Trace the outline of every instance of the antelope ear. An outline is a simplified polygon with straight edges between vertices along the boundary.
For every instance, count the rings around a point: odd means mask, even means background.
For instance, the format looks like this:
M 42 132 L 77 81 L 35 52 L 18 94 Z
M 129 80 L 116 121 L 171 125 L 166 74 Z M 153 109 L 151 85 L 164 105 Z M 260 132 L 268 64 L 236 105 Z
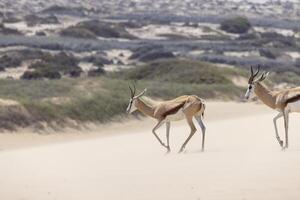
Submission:
M 265 72 L 265 77 L 268 77 L 270 73 L 271 72 L 267 72 L 266 74 Z
M 264 72 L 261 76 L 257 81 L 262 81 L 266 79 L 269 74 L 269 72 Z
M 136 98 L 138 98 L 142 96 L 146 93 L 147 89 L 146 87 L 140 94 L 135 97 Z

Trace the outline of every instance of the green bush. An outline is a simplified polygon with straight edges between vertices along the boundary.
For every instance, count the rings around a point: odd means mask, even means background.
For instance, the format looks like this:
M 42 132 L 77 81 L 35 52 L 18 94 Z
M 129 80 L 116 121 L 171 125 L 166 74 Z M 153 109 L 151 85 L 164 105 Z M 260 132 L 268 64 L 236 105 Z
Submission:
M 78 62 L 76 58 L 63 52 L 60 53 L 55 55 L 47 54 L 45 54 L 41 56 L 41 61 L 36 62 L 32 64 L 28 67 L 35 70 L 35 72 L 28 72 L 21 78 L 26 79 L 31 79 L 38 76 L 39 75 L 42 77 L 52 79 L 57 79 L 61 78 L 61 74 L 68 75 L 71 77 L 79 77 L 82 71 L 80 67 L 78 66 Z
M 220 28 L 225 31 L 230 33 L 234 33 L 239 34 L 247 33 L 250 28 L 251 28 L 251 24 L 250 23 L 246 17 L 242 17 L 238 16 L 236 17 L 232 17 L 234 18 L 227 19 L 222 22 L 221 21 L 221 26 Z
M 97 67 L 96 69 L 92 69 L 88 71 L 88 76 L 90 77 L 94 77 L 99 76 L 105 74 L 105 70 L 101 67 Z
M 92 39 L 96 39 L 97 37 L 94 33 L 89 30 L 82 27 L 78 27 L 73 26 L 69 27 L 65 29 L 60 32 L 60 35 L 69 37 L 80 38 Z
M 21 79 L 32 80 L 36 79 L 40 79 L 43 78 L 43 74 L 39 71 L 27 71 L 29 70 L 25 71 L 21 77 Z
M 21 79 L 31 80 L 38 79 L 46 78 L 51 79 L 59 79 L 61 78 L 61 74 L 57 71 L 49 69 L 38 69 L 40 70 L 30 71 L 25 71 L 23 75 L 22 74 Z
M 30 125 L 33 123 L 46 122 L 50 125 L 54 122 L 64 125 L 68 118 L 80 122 L 106 122 L 110 121 L 115 117 L 122 116 L 125 112 L 128 102 L 130 94 L 128 84 L 133 82 L 133 80 L 129 80 L 113 79 L 102 76 L 98 78 L 82 78 L 74 79 L 66 78 L 58 80 L 0 80 L 0 98 L 17 100 L 30 112 L 30 119 L 20 119 L 29 121 L 24 126 Z M 143 88 L 148 88 L 147 96 L 168 100 L 181 95 L 195 94 L 203 98 L 238 99 L 240 95 L 245 90 L 229 83 L 223 84 L 199 84 L 168 82 L 163 82 L 155 80 L 141 80 L 136 82 L 137 92 L 142 91 Z M 17 125 L 21 123 L 13 122 Z
M 171 59 L 167 60 L 160 60 L 131 69 L 113 73 L 110 75 L 113 77 L 122 78 L 128 80 L 130 79 L 135 80 L 156 80 L 166 82 L 186 83 L 199 84 L 216 84 L 214 83 L 223 84 L 231 84 L 231 80 L 227 77 L 233 73 L 237 73 L 237 70 L 233 69 L 224 68 L 220 68 L 208 63 L 196 61 L 187 60 L 183 59 Z
M 278 53 L 271 49 L 259 49 L 259 53 L 261 57 L 262 56 L 270 59 L 276 59 L 276 58 L 278 55 Z
M 287 83 L 292 85 L 299 86 L 300 84 L 300 79 L 299 75 L 298 75 L 295 73 L 290 71 L 286 71 L 281 73 L 276 73 L 272 74 L 272 76 L 270 77 L 272 81 L 273 82 L 277 84 L 283 83 Z
M 91 38 L 93 39 L 97 37 L 114 38 L 120 38 L 135 39 L 135 37 L 128 32 L 125 27 L 124 24 L 118 23 L 104 22 L 96 20 L 91 20 L 87 21 L 84 21 L 77 24 L 71 27 L 65 29 L 61 31 L 61 35 L 75 37 L 87 38 Z

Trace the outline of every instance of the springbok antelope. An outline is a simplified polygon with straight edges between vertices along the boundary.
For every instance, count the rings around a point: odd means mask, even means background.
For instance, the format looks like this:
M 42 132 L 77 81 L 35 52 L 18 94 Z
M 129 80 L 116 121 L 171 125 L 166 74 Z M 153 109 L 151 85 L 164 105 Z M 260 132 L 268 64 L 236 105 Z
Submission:
M 254 74 L 252 66 L 251 67 L 251 75 L 248 82 L 248 88 L 244 98 L 248 99 L 252 95 L 253 91 L 262 102 L 271 108 L 277 110 L 279 113 L 275 116 L 273 120 L 275 129 L 276 137 L 279 143 L 283 150 L 289 147 L 289 143 L 288 136 L 289 114 L 292 112 L 300 112 L 300 87 L 282 90 L 277 92 L 269 90 L 268 88 L 261 83 L 264 79 L 265 80 L 269 73 L 267 72 L 262 73 L 259 78 L 255 79 L 258 75 L 260 71 L 260 65 Z M 280 138 L 279 133 L 278 135 L 277 120 L 282 117 L 284 117 L 285 137 L 285 147 L 283 142 Z
M 173 121 L 177 121 L 181 120 L 185 118 L 187 122 L 191 129 L 190 134 L 181 147 L 179 153 L 183 151 L 189 141 L 196 131 L 196 128 L 193 122 L 193 116 L 199 124 L 202 130 L 202 151 L 204 151 L 205 133 L 206 128 L 202 120 L 204 115 L 205 105 L 202 99 L 194 95 L 189 95 L 181 96 L 171 100 L 167 101 L 157 101 L 153 100 L 148 97 L 142 97 L 145 93 L 147 89 L 145 89 L 139 94 L 135 96 L 136 89 L 134 85 L 134 90 L 129 86 L 131 94 L 130 100 L 127 109 L 127 113 L 131 113 L 136 110 L 140 111 L 146 115 L 158 120 L 157 125 L 153 128 L 152 132 L 161 145 L 167 149 L 168 154 L 171 150 L 169 144 L 170 122 Z M 158 136 L 155 131 L 164 124 L 166 122 L 166 134 L 167 144 L 166 146 Z

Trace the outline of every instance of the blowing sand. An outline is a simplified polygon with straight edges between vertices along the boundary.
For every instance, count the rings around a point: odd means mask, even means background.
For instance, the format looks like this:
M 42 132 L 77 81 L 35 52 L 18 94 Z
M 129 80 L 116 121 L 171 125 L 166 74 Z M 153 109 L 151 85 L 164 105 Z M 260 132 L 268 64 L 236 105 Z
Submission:
M 90 137 L 83 140 L 47 144 L 26 148 L 12 149 L 7 145 L 0 154 L 0 199 L 7 200 L 76 200 L 89 199 L 118 200 L 122 199 L 139 200 L 184 200 L 208 200 L 212 199 L 231 200 L 248 200 L 252 199 L 273 200 L 281 199 L 300 200 L 300 136 L 297 132 L 300 128 L 299 115 L 293 114 L 290 121 L 290 148 L 283 152 L 276 141 L 273 126 L 272 117 L 276 114 L 260 105 L 229 103 L 209 103 L 207 109 L 207 129 L 206 152 L 201 153 L 201 134 L 196 134 L 188 145 L 184 154 L 176 154 L 180 146 L 188 134 L 188 129 L 184 122 L 172 124 L 170 141 L 173 152 L 165 156 L 165 151 L 158 143 L 150 131 L 154 122 L 149 120 L 125 123 L 120 125 L 106 126 L 104 130 L 99 128 L 97 136 Z M 165 139 L 164 134 L 165 128 L 160 128 L 160 136 Z M 108 133 L 116 133 L 111 137 L 100 137 Z M 6 142 L 4 137 L 0 144 L 1 146 Z M 22 137 L 27 134 L 13 134 Z

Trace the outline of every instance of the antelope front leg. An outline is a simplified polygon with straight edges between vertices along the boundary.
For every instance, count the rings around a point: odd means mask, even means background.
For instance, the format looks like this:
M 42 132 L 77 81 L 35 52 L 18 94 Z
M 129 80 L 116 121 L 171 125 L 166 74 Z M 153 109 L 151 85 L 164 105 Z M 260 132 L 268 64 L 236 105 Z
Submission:
M 286 111 L 284 113 L 284 119 L 285 133 L 285 147 L 284 145 L 283 150 L 288 148 L 289 144 L 288 135 L 289 118 L 289 113 L 290 112 Z
M 275 117 L 274 117 L 273 121 L 275 129 L 276 137 L 276 138 L 279 143 L 282 148 L 283 146 L 283 142 L 280 138 L 278 131 L 277 124 L 277 120 L 282 117 L 283 117 L 283 113 L 281 112 Z
M 195 133 L 196 132 L 196 128 L 192 120 L 192 118 L 190 119 L 188 119 L 188 123 L 191 129 L 190 135 L 188 137 L 181 147 L 178 153 L 181 153 L 185 148 L 185 147 L 189 141 Z
M 163 121 L 159 121 L 155 127 L 153 128 L 152 132 L 161 145 L 168 149 L 168 146 L 165 145 L 157 135 L 155 131 L 165 122 Z
M 205 140 L 205 136 L 206 128 L 204 124 L 202 118 L 201 120 L 201 116 L 196 116 L 198 117 L 195 117 L 198 123 L 202 130 L 202 151 L 204 151 Z
M 170 127 L 170 122 L 166 122 L 166 132 L 167 146 L 167 153 L 169 153 L 171 151 L 169 143 L 169 139 Z

